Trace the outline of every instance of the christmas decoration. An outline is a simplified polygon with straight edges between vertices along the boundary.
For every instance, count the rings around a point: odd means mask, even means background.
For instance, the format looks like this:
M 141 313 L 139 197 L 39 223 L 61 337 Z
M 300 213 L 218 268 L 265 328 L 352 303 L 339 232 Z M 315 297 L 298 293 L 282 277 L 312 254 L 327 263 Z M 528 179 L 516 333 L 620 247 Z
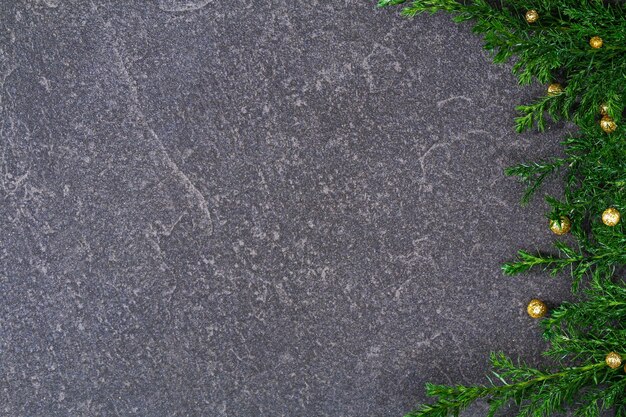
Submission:
M 611 133 L 615 131 L 617 128 L 617 126 L 613 119 L 607 115 L 604 115 L 600 121 L 600 125 L 603 131 L 607 133 Z
M 599 36 L 595 36 L 590 39 L 589 43 L 592 48 L 597 49 L 601 48 L 603 45 L 603 40 Z
M 527 307 L 527 312 L 530 317 L 536 319 L 544 317 L 548 312 L 548 308 L 546 304 L 542 301 L 538 299 L 532 299 L 529 303 Z
M 600 114 L 603 116 L 607 116 L 609 111 L 609 108 L 607 104 L 605 103 L 604 103 L 600 105 Z
M 518 133 L 533 128 L 543 132 L 550 117 L 553 121 L 568 120 L 576 123 L 577 131 L 563 139 L 564 155 L 536 162 L 518 164 L 506 170 L 506 174 L 520 178 L 527 186 L 521 202 L 527 204 L 550 175 L 561 173 L 565 179 L 563 196 L 546 198 L 550 208 L 551 229 L 560 235 L 570 230 L 575 244 L 566 243 L 570 240 L 556 239 L 554 253 L 519 251 L 517 259 L 502 266 L 505 275 L 514 275 L 536 269 L 560 276 L 570 273 L 576 301 L 562 303 L 540 321 L 544 337 L 549 343 L 546 355 L 554 360 L 554 367 L 544 370 L 513 361 L 500 352 L 490 355 L 495 376 L 484 385 L 443 385 L 427 384 L 427 394 L 436 398 L 433 404 L 420 406 L 405 417 L 455 417 L 476 400 L 487 399 L 490 417 L 509 404 L 518 407 L 518 417 L 540 416 L 547 417 L 569 408 L 574 414 L 586 417 L 598 417 L 611 407 L 617 417 L 626 416 L 626 375 L 612 370 L 622 365 L 618 352 L 626 352 L 626 285 L 622 279 L 626 258 L 626 236 L 618 225 L 620 216 L 616 207 L 626 207 L 626 140 L 616 135 L 600 134 L 599 126 L 606 134 L 618 130 L 626 100 L 623 75 L 626 68 L 626 46 L 623 41 L 626 30 L 626 8 L 622 1 L 572 0 L 379 0 L 379 7 L 405 4 L 401 14 L 409 17 L 441 11 L 453 14 L 456 22 L 473 21 L 474 31 L 484 37 L 485 48 L 492 53 L 496 64 L 515 58 L 512 68 L 522 85 L 538 82 L 550 85 L 545 95 L 528 104 L 518 106 L 520 116 L 514 120 Z M 532 317 L 536 310 L 529 303 L 528 312 Z M 602 213 L 603 224 L 596 221 L 598 213 Z M 555 79 L 562 80 L 566 87 L 553 83 Z M 567 213 L 567 228 L 563 219 L 562 213 Z M 598 125 L 598 111 L 602 116 Z M 602 34 L 607 44 L 597 34 Z
M 563 235 L 567 233 L 571 230 L 571 222 L 569 218 L 565 216 L 561 216 L 559 220 L 550 220 L 550 228 L 553 233 L 557 235 Z
M 621 216 L 620 212 L 616 209 L 612 207 L 610 207 L 605 210 L 602 214 L 602 222 L 606 225 L 612 227 L 617 225 L 620 221 Z
M 563 91 L 563 87 L 558 83 L 553 83 L 548 86 L 547 91 L 548 96 L 553 96 L 551 97 L 561 94 Z
M 539 16 L 538 11 L 530 9 L 532 10 L 528 10 L 525 15 L 525 18 L 528 23 L 532 23 L 536 22 L 539 18 Z
M 611 352 L 606 355 L 605 359 L 605 363 L 612 369 L 616 369 L 620 367 L 622 363 L 622 359 L 620 355 L 615 352 Z

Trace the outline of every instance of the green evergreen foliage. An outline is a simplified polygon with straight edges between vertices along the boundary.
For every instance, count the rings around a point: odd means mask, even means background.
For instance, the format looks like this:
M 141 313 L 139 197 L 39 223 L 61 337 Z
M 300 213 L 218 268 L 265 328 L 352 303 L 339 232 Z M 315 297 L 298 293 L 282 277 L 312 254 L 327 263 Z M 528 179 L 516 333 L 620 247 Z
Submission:
M 522 115 L 516 120 L 517 130 L 522 131 L 535 126 L 540 130 L 544 130 L 547 114 L 555 120 L 565 119 L 580 123 L 593 121 L 597 114 L 600 103 L 607 103 L 610 114 L 619 124 L 626 99 L 623 80 L 626 75 L 626 45 L 623 41 L 626 37 L 626 15 L 624 7 L 619 3 L 606 4 L 598 0 L 504 0 L 498 1 L 478 0 L 468 1 L 446 0 L 378 0 L 379 7 L 403 4 L 402 14 L 411 18 L 417 14 L 441 11 L 452 13 L 456 22 L 471 20 L 475 22 L 473 32 L 484 35 L 485 49 L 493 52 L 495 63 L 503 63 L 515 56 L 513 70 L 521 84 L 529 84 L 535 80 L 542 83 L 561 82 L 565 85 L 563 93 L 540 98 L 533 104 L 518 106 Z M 527 23 L 523 15 L 530 9 L 538 11 L 540 18 L 536 23 Z M 593 36 L 600 36 L 604 41 L 604 46 L 599 49 L 590 48 L 589 41 Z
M 574 121 L 579 130 L 562 141 L 566 155 L 545 161 L 518 164 L 506 170 L 506 174 L 518 177 L 528 186 L 521 203 L 527 205 L 549 175 L 560 174 L 564 180 L 564 194 L 559 198 L 547 197 L 550 208 L 549 219 L 557 220 L 566 215 L 571 221 L 573 239 L 556 239 L 554 253 L 534 253 L 519 250 L 517 259 L 502 266 L 504 274 L 515 275 L 537 267 L 555 275 L 563 271 L 571 272 L 573 289 L 579 301 L 561 304 L 542 322 L 544 338 L 551 343 L 545 354 L 554 360 L 554 368 L 547 370 L 538 370 L 521 363 L 516 364 L 502 354 L 492 354 L 493 376 L 486 385 L 464 386 L 427 385 L 427 394 L 436 398 L 434 404 L 421 406 L 404 417 L 439 417 L 456 416 L 476 400 L 483 399 L 489 403 L 489 417 L 505 406 L 515 405 L 519 417 L 547 416 L 569 409 L 582 417 L 595 417 L 612 408 L 617 416 L 626 416 L 626 368 L 610 369 L 603 360 L 610 351 L 620 352 L 626 360 L 626 286 L 621 279 L 626 263 L 626 218 L 613 228 L 604 224 L 600 217 L 606 208 L 614 207 L 626 216 L 626 130 L 622 125 L 626 94 L 626 10 L 621 3 L 596 0 L 458 0 L 379 0 L 380 7 L 404 4 L 401 14 L 410 17 L 423 13 L 447 12 L 453 14 L 455 22 L 474 21 L 474 32 L 483 35 L 486 49 L 492 52 L 496 64 L 514 59 L 513 70 L 521 84 L 560 82 L 564 88 L 563 93 L 541 97 L 531 104 L 519 106 L 520 116 L 515 120 L 518 133 L 533 127 L 542 131 L 549 119 Z M 608 107 L 608 114 L 617 124 L 618 130 L 606 134 L 599 125 L 601 103 Z M 595 49 L 588 44 L 592 36 L 600 36 L 604 42 L 603 48 Z M 537 10 L 540 19 L 530 24 L 524 18 L 526 11 Z

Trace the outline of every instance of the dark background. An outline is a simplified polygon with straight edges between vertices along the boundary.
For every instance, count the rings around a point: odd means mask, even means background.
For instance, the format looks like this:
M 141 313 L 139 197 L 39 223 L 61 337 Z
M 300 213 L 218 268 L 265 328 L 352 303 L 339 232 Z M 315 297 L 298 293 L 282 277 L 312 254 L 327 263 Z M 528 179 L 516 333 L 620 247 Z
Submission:
M 518 87 L 509 66 L 494 66 L 467 24 L 457 26 L 446 15 L 402 19 L 395 10 L 376 10 L 373 1 L 176 0 L 100 2 L 49 0 L 0 2 L 0 415 L 26 416 L 399 416 L 424 399 L 423 383 L 484 383 L 489 351 L 501 351 L 539 365 L 543 344 L 537 324 L 525 315 L 525 304 L 535 296 L 557 304 L 570 292 L 567 278 L 538 273 L 512 278 L 502 276 L 499 266 L 521 248 L 548 248 L 552 239 L 540 197 L 527 209 L 518 204 L 524 187 L 502 174 L 506 166 L 555 154 L 564 131 L 557 127 L 544 134 L 513 134 L 514 107 L 542 94 L 544 86 Z M 483 415 L 480 404 L 466 415 Z M 548 186 L 557 193 L 558 181 Z

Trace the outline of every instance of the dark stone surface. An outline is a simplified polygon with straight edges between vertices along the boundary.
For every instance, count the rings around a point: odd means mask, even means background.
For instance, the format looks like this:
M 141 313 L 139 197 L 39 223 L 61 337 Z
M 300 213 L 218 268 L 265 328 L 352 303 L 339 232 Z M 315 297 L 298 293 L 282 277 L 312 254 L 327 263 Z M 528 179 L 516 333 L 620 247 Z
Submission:
M 173 0 L 108 2 L 8 0 L 0 9 L 0 414 L 10 416 L 399 416 L 424 398 L 423 383 L 482 382 L 489 351 L 500 350 L 537 364 L 543 346 L 536 323 L 525 317 L 524 306 L 535 295 L 556 303 L 568 294 L 567 278 L 551 279 L 542 274 L 505 279 L 498 268 L 520 248 L 547 247 L 551 242 L 540 198 L 527 210 L 517 205 L 523 187 L 502 174 L 503 167 L 556 152 L 562 132 L 516 136 L 512 131 L 514 106 L 540 93 L 541 87 L 519 88 L 508 66 L 494 66 L 467 24 L 456 26 L 444 14 L 407 21 L 391 10 L 376 10 L 372 1 L 255 1 Z M 480 405 L 467 415 L 483 413 Z

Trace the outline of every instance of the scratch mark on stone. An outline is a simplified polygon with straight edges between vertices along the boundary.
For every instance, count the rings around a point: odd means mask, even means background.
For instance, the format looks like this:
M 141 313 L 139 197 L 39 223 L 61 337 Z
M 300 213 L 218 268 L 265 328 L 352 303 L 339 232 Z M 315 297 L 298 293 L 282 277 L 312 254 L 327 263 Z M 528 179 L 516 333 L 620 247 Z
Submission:
M 449 152 L 446 148 L 448 148 L 450 144 L 447 142 L 439 142 L 431 145 L 418 159 L 420 163 L 421 169 L 422 167 L 422 172 L 426 172 L 425 161 L 425 160 L 429 155 L 431 152 L 439 148 L 443 148 L 446 149 L 446 153 L 448 154 Z
M 465 96 L 453 96 L 446 99 L 438 101 L 437 104 L 437 108 L 439 109 L 441 108 L 450 102 L 454 101 L 455 100 L 464 100 L 470 103 L 472 103 L 471 99 Z
M 179 180 L 189 195 L 193 196 L 203 215 L 201 227 L 207 229 L 211 235 L 213 230 L 212 221 L 207 200 L 186 174 L 180 168 L 171 157 L 160 138 L 148 123 L 144 113 L 141 109 L 136 81 L 132 77 L 125 63 L 118 44 L 115 38 L 111 36 L 110 40 L 113 47 L 113 51 L 116 55 L 117 65 L 126 83 L 128 84 L 132 101 L 134 111 L 141 124 L 143 125 L 149 136 L 161 155 L 162 159 L 165 164 Z
M 144 121 L 145 126 L 152 137 L 154 142 L 159 148 L 163 156 L 163 159 L 166 164 L 179 179 L 189 194 L 194 196 L 205 218 L 205 222 L 204 226 L 212 230 L 212 225 L 211 216 L 208 208 L 208 204 L 205 198 L 202 194 L 189 178 L 178 166 L 171 158 L 169 154 L 166 150 L 161 140 L 151 127 Z
M 160 0 L 158 6 L 162 11 L 171 12 L 184 12 L 198 10 L 203 8 L 209 4 L 213 0 L 195 0 L 197 1 L 189 0 Z
M 400 63 L 397 59 L 393 49 L 379 43 L 375 43 L 370 53 L 364 57 L 361 63 L 361 67 L 365 70 L 365 78 L 370 92 L 381 91 L 381 87 L 377 87 L 377 80 L 379 81 L 374 73 L 372 64 L 370 60 L 380 55 L 386 55 L 395 60 L 392 65 L 393 69 L 396 73 L 400 73 L 402 68 Z
M 163 229 L 162 234 L 167 237 L 169 237 L 172 233 L 175 228 L 180 222 L 182 219 L 187 213 L 183 212 L 178 218 L 170 227 L 166 229 L 165 225 L 161 225 L 162 229 Z
M 1 94 L 4 89 L 5 84 L 7 79 L 13 74 L 17 67 L 15 66 L 14 66 L 9 68 L 7 72 L 3 74 L 2 79 L 0 83 L 0 105 L 2 104 L 3 100 L 3 94 Z

